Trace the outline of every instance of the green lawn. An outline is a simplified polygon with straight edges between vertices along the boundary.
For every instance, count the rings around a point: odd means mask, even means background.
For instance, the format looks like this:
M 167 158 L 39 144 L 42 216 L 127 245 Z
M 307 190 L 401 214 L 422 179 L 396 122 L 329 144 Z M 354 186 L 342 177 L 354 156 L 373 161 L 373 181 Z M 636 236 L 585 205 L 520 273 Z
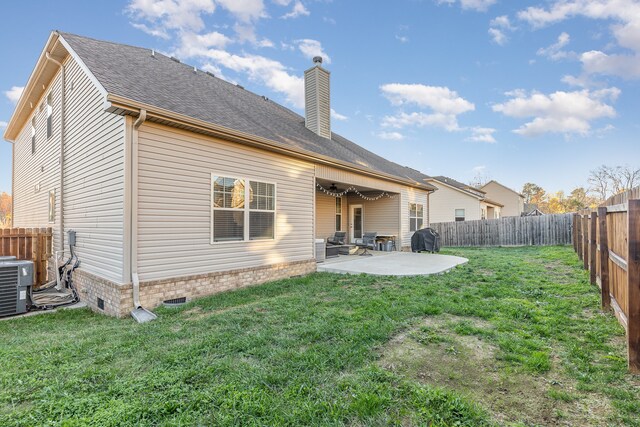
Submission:
M 624 333 L 612 314 L 600 314 L 598 288 L 588 285 L 588 276 L 569 247 L 461 249 L 442 252 L 467 257 L 470 262 L 444 275 L 414 278 L 343 276 L 324 273 L 273 283 L 203 299 L 177 309 L 158 309 L 159 320 L 138 326 L 132 319 L 112 319 L 81 309 L 0 322 L 0 426 L 161 425 L 447 425 L 464 426 L 507 425 L 640 425 L 640 381 L 627 373 Z

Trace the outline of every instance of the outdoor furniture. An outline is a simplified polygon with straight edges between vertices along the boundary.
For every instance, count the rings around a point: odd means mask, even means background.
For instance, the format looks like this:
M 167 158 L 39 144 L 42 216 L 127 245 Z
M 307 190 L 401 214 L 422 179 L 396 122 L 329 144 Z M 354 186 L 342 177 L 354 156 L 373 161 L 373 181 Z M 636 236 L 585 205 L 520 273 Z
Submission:
M 326 250 L 325 248 L 326 254 L 326 258 L 331 258 L 336 257 L 340 254 L 339 253 L 341 246 L 339 245 L 326 245 Z
M 346 232 L 342 231 L 336 231 L 333 236 L 327 238 L 327 244 L 334 245 L 343 245 L 345 244 L 346 236 Z
M 365 256 L 371 256 L 372 254 L 368 251 L 369 249 L 374 250 L 376 243 L 377 232 L 368 232 L 370 233 L 365 233 L 361 239 L 356 239 L 355 244 L 359 249 L 363 249 L 363 252 L 358 255 Z

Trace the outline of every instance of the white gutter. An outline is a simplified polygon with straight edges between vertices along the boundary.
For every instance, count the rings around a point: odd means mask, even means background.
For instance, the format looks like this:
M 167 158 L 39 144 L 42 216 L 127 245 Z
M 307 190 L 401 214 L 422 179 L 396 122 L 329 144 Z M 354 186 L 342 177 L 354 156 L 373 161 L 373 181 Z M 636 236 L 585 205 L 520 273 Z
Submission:
M 65 125 L 65 92 L 66 88 L 65 81 L 65 66 L 51 56 L 48 50 L 45 54 L 47 59 L 57 65 L 61 70 L 61 107 L 60 130 L 60 151 L 59 155 L 60 165 L 60 180 L 59 203 L 60 208 L 59 223 L 59 247 L 60 251 L 64 251 L 64 212 L 63 208 L 64 204 L 64 147 Z
M 133 125 L 132 138 L 131 163 L 131 247 L 130 251 L 131 257 L 131 273 L 133 289 L 133 299 L 134 309 L 142 308 L 140 303 L 139 292 L 139 279 L 137 271 L 138 263 L 137 251 L 138 243 L 138 215 L 137 211 L 138 191 L 138 143 L 139 135 L 138 128 L 146 121 L 147 113 L 145 109 L 140 109 L 139 116 Z

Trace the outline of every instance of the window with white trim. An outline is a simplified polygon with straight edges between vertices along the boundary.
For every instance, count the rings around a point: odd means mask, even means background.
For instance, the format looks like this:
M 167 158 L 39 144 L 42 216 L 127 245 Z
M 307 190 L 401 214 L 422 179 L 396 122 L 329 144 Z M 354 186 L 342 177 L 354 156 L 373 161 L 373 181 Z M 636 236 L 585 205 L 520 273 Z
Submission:
M 47 127 L 47 138 L 50 138 L 52 134 L 52 110 L 53 112 L 52 105 L 52 95 L 53 94 L 49 93 L 46 99 L 46 109 L 47 119 L 46 123 Z
M 481 208 L 481 219 L 483 220 L 487 219 L 487 210 L 485 208 Z
M 409 206 L 409 213 L 410 231 L 417 231 L 423 227 L 424 210 L 424 206 L 422 204 L 410 203 Z
M 455 209 L 455 221 L 465 221 L 465 209 Z
M 34 116 L 31 121 L 31 140 L 32 150 L 32 154 L 35 154 L 36 150 L 36 117 Z
M 225 177 L 212 175 L 211 191 L 212 195 L 211 219 L 212 231 L 211 242 L 219 242 L 275 239 L 275 184 L 232 177 Z
M 275 219 L 275 184 L 256 181 L 250 181 L 249 228 L 249 240 L 263 240 L 274 239 Z
M 49 195 L 48 216 L 48 222 L 50 223 L 54 223 L 55 219 L 55 193 L 56 193 L 55 189 L 51 190 L 50 189 Z
M 336 206 L 335 231 L 341 231 L 342 217 L 342 200 L 340 197 L 336 197 Z

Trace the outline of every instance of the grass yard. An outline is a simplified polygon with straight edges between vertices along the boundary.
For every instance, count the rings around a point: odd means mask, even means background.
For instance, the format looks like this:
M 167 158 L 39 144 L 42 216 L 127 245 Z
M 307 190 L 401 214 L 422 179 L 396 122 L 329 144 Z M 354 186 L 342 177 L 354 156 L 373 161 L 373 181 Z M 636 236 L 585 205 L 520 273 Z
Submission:
M 435 425 L 440 426 L 539 425 L 640 425 L 640 379 L 627 374 L 624 332 L 613 316 L 600 314 L 598 289 L 588 284 L 588 277 L 570 247 L 537 248 L 467 249 L 442 251 L 469 258 L 470 262 L 445 275 L 414 278 L 343 276 L 324 273 L 274 283 L 203 299 L 178 309 L 158 309 L 159 320 L 143 325 L 76 310 L 0 322 L 0 426 L 252 425 Z

